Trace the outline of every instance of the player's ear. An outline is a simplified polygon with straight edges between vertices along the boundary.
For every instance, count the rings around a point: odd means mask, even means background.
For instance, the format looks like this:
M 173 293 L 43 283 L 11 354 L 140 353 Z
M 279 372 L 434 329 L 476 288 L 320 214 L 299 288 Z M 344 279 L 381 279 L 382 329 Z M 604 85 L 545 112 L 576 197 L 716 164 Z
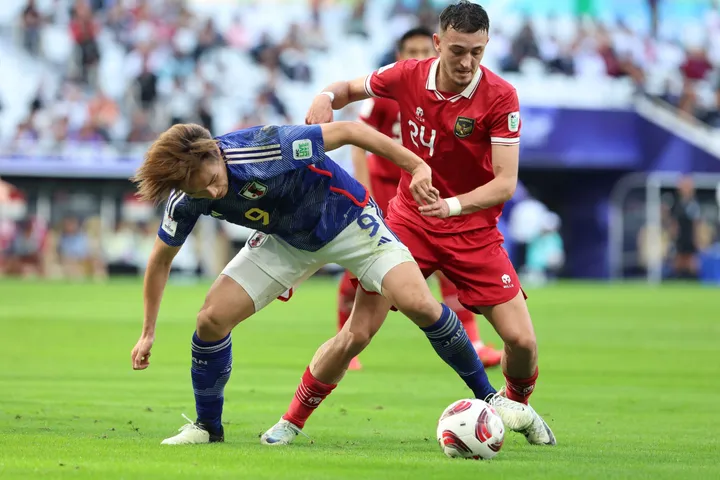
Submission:
M 437 53 L 440 53 L 440 36 L 436 33 L 434 33 L 433 36 L 433 45 Z

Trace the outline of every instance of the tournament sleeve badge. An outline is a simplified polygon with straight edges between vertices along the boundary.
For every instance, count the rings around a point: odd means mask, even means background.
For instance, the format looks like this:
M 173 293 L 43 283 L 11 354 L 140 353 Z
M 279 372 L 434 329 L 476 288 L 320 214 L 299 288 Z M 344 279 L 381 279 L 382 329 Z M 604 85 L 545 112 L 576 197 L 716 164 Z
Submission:
M 469 136 L 473 132 L 475 124 L 475 120 L 471 118 L 459 116 L 456 120 L 454 131 L 455 135 L 459 138 L 465 138 Z

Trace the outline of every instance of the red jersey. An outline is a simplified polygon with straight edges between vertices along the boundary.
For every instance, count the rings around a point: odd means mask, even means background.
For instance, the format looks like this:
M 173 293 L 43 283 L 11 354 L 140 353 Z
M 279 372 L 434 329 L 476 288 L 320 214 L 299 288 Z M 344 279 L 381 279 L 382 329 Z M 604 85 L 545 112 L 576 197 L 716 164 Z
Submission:
M 363 102 L 360 113 L 360 120 L 379 131 L 381 133 L 401 143 L 400 122 L 400 114 L 398 105 L 396 101 L 385 98 L 369 98 Z M 371 153 L 368 157 L 368 166 L 370 177 L 377 177 L 396 182 L 399 182 L 402 170 L 397 166 L 388 160 Z
M 514 87 L 481 65 L 466 89 L 458 95 L 437 91 L 436 80 L 439 58 L 425 59 L 400 61 L 381 68 L 367 77 L 365 87 L 367 94 L 373 97 L 392 98 L 398 102 L 401 116 L 401 134 L 403 145 L 425 160 L 433 170 L 433 183 L 444 199 L 466 193 L 494 179 L 491 154 L 492 144 L 513 145 L 519 143 L 521 125 L 518 98 Z M 403 171 L 397 196 L 391 207 L 397 214 L 434 232 L 467 231 L 496 225 L 504 204 L 470 214 L 451 217 L 445 219 L 421 216 L 409 190 L 411 175 Z

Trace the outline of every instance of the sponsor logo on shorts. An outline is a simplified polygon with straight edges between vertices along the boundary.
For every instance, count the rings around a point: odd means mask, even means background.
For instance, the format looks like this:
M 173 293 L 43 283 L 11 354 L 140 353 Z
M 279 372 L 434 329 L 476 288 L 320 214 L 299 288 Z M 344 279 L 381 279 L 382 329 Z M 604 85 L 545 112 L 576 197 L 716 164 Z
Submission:
M 389 238 L 382 235 L 377 245 L 378 246 L 384 245 L 384 244 L 392 242 L 392 239 Z
M 257 231 L 248 241 L 248 246 L 252 249 L 260 247 L 267 240 L 268 236 L 267 234 Z
M 268 192 L 268 187 L 264 184 L 260 182 L 256 181 L 250 181 L 244 185 L 240 192 L 240 195 L 247 199 L 252 200 L 256 200 L 261 198 Z

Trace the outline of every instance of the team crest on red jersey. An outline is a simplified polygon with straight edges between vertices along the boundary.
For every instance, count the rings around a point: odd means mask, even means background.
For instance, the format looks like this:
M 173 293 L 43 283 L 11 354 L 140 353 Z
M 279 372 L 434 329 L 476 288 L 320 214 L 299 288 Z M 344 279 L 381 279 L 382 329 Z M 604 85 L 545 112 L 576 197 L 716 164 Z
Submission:
M 266 194 L 268 190 L 267 186 L 257 181 L 252 181 L 245 184 L 245 186 L 241 189 L 240 194 L 244 197 L 250 200 L 256 200 L 262 197 Z
M 469 136 L 473 132 L 475 124 L 475 120 L 471 118 L 461 116 L 457 118 L 454 128 L 454 134 L 459 138 L 464 138 Z

